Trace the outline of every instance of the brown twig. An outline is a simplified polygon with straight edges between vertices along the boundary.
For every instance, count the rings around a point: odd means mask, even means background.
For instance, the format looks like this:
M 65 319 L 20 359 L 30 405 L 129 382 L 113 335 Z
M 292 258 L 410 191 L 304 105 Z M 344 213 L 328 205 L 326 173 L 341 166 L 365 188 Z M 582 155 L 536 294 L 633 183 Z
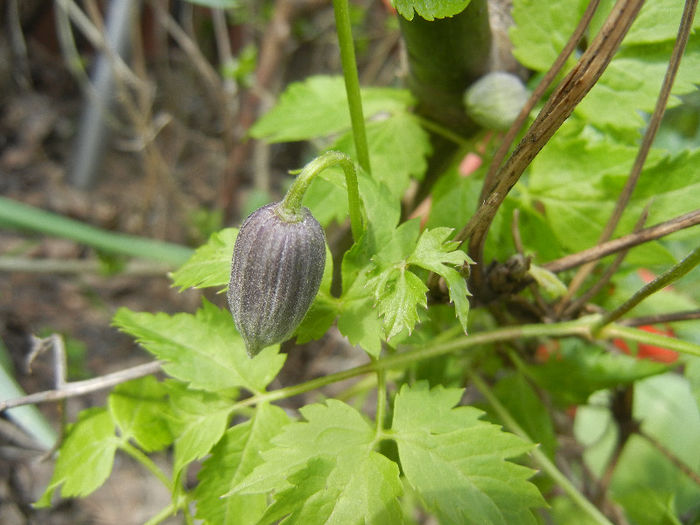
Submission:
M 603 73 L 642 6 L 644 0 L 618 0 L 596 37 L 575 66 L 557 88 L 538 115 L 526 134 L 503 167 L 498 169 L 498 184 L 456 239 L 462 241 L 470 237 L 468 254 L 477 262 L 472 273 L 475 290 L 483 286 L 483 250 L 487 234 L 495 216 L 506 196 L 519 179 L 525 169 L 573 111 L 576 106 L 591 89 Z
M 496 174 L 518 132 L 524 124 L 530 113 L 565 64 L 569 57 L 580 41 L 592 18 L 599 4 L 599 0 L 591 0 L 577 26 L 566 44 L 550 68 L 533 91 L 526 103 L 504 137 L 491 162 L 481 190 L 480 201 L 484 201 L 497 185 Z
M 557 259 L 543 265 L 543 267 L 555 273 L 570 269 L 589 262 L 594 261 L 615 253 L 665 236 L 678 231 L 700 224 L 700 209 L 699 209 L 675 218 L 607 242 L 598 245 L 586 250 Z
M 678 263 L 650 282 L 641 288 L 622 304 L 613 310 L 603 315 L 603 317 L 592 326 L 592 333 L 595 335 L 607 325 L 614 322 L 636 306 L 645 299 L 660 290 L 679 279 L 686 274 L 700 263 L 700 245 L 687 256 Z
M 39 392 L 18 398 L 0 402 L 0 413 L 8 409 L 19 406 L 59 400 L 84 395 L 88 393 L 112 387 L 130 380 L 157 373 L 161 370 L 162 361 L 153 361 L 87 380 L 64 383 L 62 387 L 52 390 Z
M 678 34 L 660 92 L 654 109 L 626 183 L 619 197 L 614 210 L 599 238 L 598 244 L 608 241 L 615 230 L 635 188 L 661 122 L 681 60 L 684 51 L 693 25 L 694 16 L 698 0 L 686 0 L 679 28 Z M 594 268 L 594 262 L 581 267 L 570 283 L 568 292 L 563 298 L 556 309 L 562 311 L 566 304 Z
M 232 148 L 228 155 L 219 193 L 219 207 L 224 210 L 225 220 L 231 218 L 233 197 L 238 184 L 238 172 L 248 155 L 250 150 L 252 141 L 247 139 L 246 134 L 256 119 L 263 94 L 272 81 L 279 72 L 279 64 L 283 56 L 283 50 L 290 34 L 292 20 L 305 10 L 312 9 L 324 3 L 320 0 L 276 0 L 272 17 L 265 30 L 260 48 L 258 65 L 255 75 L 255 87 L 244 95 L 237 121 L 237 129 L 234 134 L 236 139 Z
M 609 486 L 624 449 L 630 438 L 637 431 L 639 426 L 637 422 L 633 417 L 634 387 L 635 386 L 631 385 L 619 390 L 612 392 L 611 410 L 612 416 L 617 424 L 618 430 L 615 445 L 609 461 L 596 487 L 597 493 L 595 499 L 600 505 L 606 498 Z
M 626 249 L 619 252 L 611 265 L 607 268 L 602 277 L 595 282 L 587 291 L 574 301 L 570 303 L 563 313 L 563 317 L 571 316 L 576 312 L 591 298 L 604 288 L 613 277 L 624 260 L 630 249 Z M 635 233 L 640 231 L 645 222 L 648 217 L 649 210 L 649 206 L 646 206 L 634 229 Z
M 700 320 L 700 310 L 692 310 L 663 314 L 659 314 L 626 319 L 620 321 L 620 325 L 630 326 L 634 327 L 639 326 L 670 323 L 675 322 L 693 320 Z

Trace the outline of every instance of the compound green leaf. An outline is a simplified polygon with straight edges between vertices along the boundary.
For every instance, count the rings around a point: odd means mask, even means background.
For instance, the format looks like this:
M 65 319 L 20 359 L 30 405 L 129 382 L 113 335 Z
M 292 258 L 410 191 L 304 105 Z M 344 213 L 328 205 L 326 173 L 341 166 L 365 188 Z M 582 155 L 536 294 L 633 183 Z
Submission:
M 388 340 L 400 333 L 405 329 L 410 333 L 419 319 L 417 305 L 427 309 L 426 293 L 429 289 L 417 276 L 405 267 L 399 267 L 386 270 L 368 282 L 368 286 L 373 287 L 379 316 L 382 317 Z
M 398 13 L 409 21 L 413 19 L 414 13 L 429 21 L 439 18 L 451 17 L 463 11 L 469 4 L 472 0 L 393 0 L 392 2 Z
M 174 467 L 176 475 L 190 462 L 204 457 L 221 438 L 225 431 L 230 417 L 232 404 L 230 399 L 208 392 L 189 389 L 182 383 L 168 382 L 171 409 L 175 418 L 175 432 L 177 436 L 175 440 Z
M 278 436 L 272 439 L 274 447 L 262 453 L 264 462 L 234 488 L 234 493 L 274 493 L 275 503 L 269 508 L 266 523 L 287 515 L 292 523 L 316 523 L 341 524 L 362 522 L 367 523 L 401 523 L 401 514 L 397 498 L 402 493 L 398 465 L 373 450 L 375 431 L 355 409 L 339 401 L 331 399 L 325 403 L 305 406 L 300 411 L 306 420 L 286 425 Z M 310 521 L 303 521 L 311 516 L 315 517 Z
M 440 386 L 430 390 L 426 382 L 420 382 L 413 386 L 404 385 L 395 399 L 393 423 L 394 437 L 397 443 L 402 469 L 408 481 L 420 496 L 428 510 L 434 513 L 442 523 L 479 524 L 533 524 L 537 522 L 530 508 L 544 506 L 544 500 L 534 485 L 528 481 L 535 471 L 506 460 L 527 453 L 533 446 L 514 435 L 504 432 L 498 426 L 479 420 L 484 413 L 472 407 L 456 407 L 463 393 L 463 389 L 447 389 Z
M 528 367 L 530 376 L 551 394 L 554 400 L 565 406 L 585 403 L 593 392 L 603 389 L 631 383 L 640 379 L 662 373 L 668 369 L 666 365 L 648 360 L 638 360 L 634 357 L 623 354 L 614 354 L 606 351 L 599 347 L 573 340 L 562 340 L 559 348 L 545 363 Z
M 211 235 L 207 243 L 197 249 L 187 262 L 170 275 L 174 285 L 182 290 L 192 287 L 196 288 L 215 287 L 223 288 L 228 285 L 234 244 L 238 232 L 238 228 L 227 228 Z
M 675 0 L 656 0 L 652 2 L 645 2 L 643 6 L 625 37 L 624 41 L 625 45 L 655 43 L 665 41 L 676 40 L 683 10 L 683 3 Z M 591 23 L 591 32 L 597 32 L 614 4 L 614 0 L 602 0 Z M 693 25 L 694 29 L 700 27 L 700 19 L 696 15 Z
M 581 0 L 566 0 L 554 2 L 543 2 L 536 0 L 516 0 L 513 4 L 512 14 L 515 24 L 510 30 L 509 35 L 514 46 L 513 53 L 520 63 L 537 71 L 545 71 L 549 69 L 564 46 L 578 23 L 587 3 Z
M 108 400 L 108 406 L 114 421 L 118 426 L 122 437 L 126 439 L 134 439 L 142 449 L 148 452 L 161 450 L 172 443 L 174 438 L 170 427 L 173 416 L 170 410 L 166 387 L 153 376 L 148 376 L 143 378 L 127 382 L 117 386 L 110 394 Z
M 83 497 L 91 493 L 103 484 L 111 472 L 114 460 L 114 456 L 120 442 L 115 433 L 115 425 L 109 412 L 103 407 L 85 410 L 79 414 L 78 421 L 71 426 L 59 452 L 52 477 L 46 490 L 36 505 L 40 507 L 50 506 L 53 493 L 60 487 L 60 494 L 64 497 Z
M 642 112 L 651 113 L 655 105 L 673 48 L 673 41 L 655 44 L 628 46 L 624 44 L 596 85 L 577 107 L 575 112 L 589 122 L 597 126 L 633 130 L 642 128 L 645 124 Z M 672 95 L 680 95 L 689 93 L 697 89 L 695 85 L 700 82 L 700 35 L 695 35 L 690 37 L 686 51 L 673 86 Z M 667 107 L 675 107 L 681 100 L 674 96 L 670 99 Z
M 444 278 L 448 286 L 451 301 L 455 306 L 457 316 L 464 331 L 466 332 L 469 312 L 469 302 L 467 298 L 470 294 L 467 289 L 465 279 L 453 266 L 460 267 L 466 263 L 474 263 L 466 254 L 458 248 L 460 243 L 448 240 L 452 233 L 452 228 L 440 227 L 439 228 L 427 229 L 421 234 L 413 254 L 409 257 L 408 262 L 436 273 Z
M 250 129 L 251 136 L 271 142 L 297 141 L 326 136 L 349 129 L 351 125 L 344 82 L 341 76 L 313 76 L 302 82 L 290 84 L 280 98 L 277 104 Z M 370 87 L 361 89 L 364 117 L 369 118 L 378 113 L 403 111 L 413 101 L 408 91 L 389 88 Z
M 201 309 L 194 314 L 179 313 L 171 316 L 164 313 L 153 314 L 144 312 L 138 313 L 122 308 L 117 311 L 113 321 L 121 330 L 130 334 L 151 353 L 158 358 L 166 361 L 163 368 L 168 374 L 197 388 L 210 391 L 220 391 L 243 387 L 254 392 L 262 391 L 276 375 L 284 362 L 285 357 L 277 352 L 277 346 L 267 348 L 252 359 L 247 356 L 244 344 L 234 325 L 229 312 L 220 309 L 205 300 Z
M 215 445 L 198 474 L 199 483 L 193 493 L 197 502 L 196 517 L 210 524 L 225 525 L 245 525 L 259 522 L 267 506 L 266 497 L 262 494 L 237 494 L 223 497 L 257 466 L 262 463 L 261 453 L 271 447 L 270 441 L 290 420 L 281 408 L 264 404 L 258 406 L 252 419 L 228 429 L 221 440 Z

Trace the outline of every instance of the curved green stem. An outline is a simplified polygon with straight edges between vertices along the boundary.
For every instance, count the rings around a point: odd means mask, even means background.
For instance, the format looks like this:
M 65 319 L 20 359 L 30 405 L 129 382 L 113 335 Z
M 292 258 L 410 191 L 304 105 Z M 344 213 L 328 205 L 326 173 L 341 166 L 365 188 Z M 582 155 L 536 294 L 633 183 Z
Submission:
M 171 503 L 160 511 L 146 522 L 145 525 L 156 525 L 164 521 L 176 513 L 178 509 L 174 503 Z
M 358 75 L 347 0 L 333 0 L 336 25 L 340 49 L 341 60 L 345 83 L 352 126 L 354 142 L 359 164 L 367 173 L 371 173 L 369 153 L 366 135 Z
M 145 454 L 127 442 L 125 442 L 119 445 L 119 448 L 138 461 L 158 479 L 162 482 L 165 487 L 172 493 L 174 488 L 172 482 L 154 462 Z
M 604 327 L 599 333 L 600 337 L 607 339 L 620 338 L 668 349 L 683 353 L 700 357 L 700 345 L 680 339 L 659 334 L 636 328 L 615 324 Z
M 232 410 L 239 410 L 243 407 L 290 398 L 338 382 L 365 374 L 376 373 L 380 370 L 401 369 L 419 361 L 444 355 L 491 343 L 528 338 L 545 337 L 569 337 L 573 336 L 590 339 L 593 325 L 601 318 L 597 314 L 570 321 L 547 324 L 534 324 L 501 328 L 467 336 L 463 336 L 443 343 L 424 346 L 376 360 L 360 366 L 317 378 L 292 386 L 254 395 L 233 405 Z M 666 347 L 684 353 L 700 356 L 700 345 L 669 337 L 662 336 L 634 328 L 613 325 L 605 328 L 601 333 L 601 338 L 624 337 L 638 341 Z
M 579 320 L 548 324 L 538 324 L 509 327 L 457 338 L 440 344 L 428 345 L 373 361 L 357 367 L 320 377 L 295 385 L 251 396 L 235 404 L 232 410 L 265 402 L 270 402 L 288 398 L 341 381 L 366 374 L 375 373 L 380 370 L 404 368 L 413 363 L 418 361 L 443 355 L 494 342 L 533 337 L 553 337 L 576 336 L 587 337 L 593 320 L 597 320 L 597 316 L 583 318 Z
M 323 170 L 333 166 L 340 165 L 344 170 L 348 195 L 349 212 L 353 237 L 357 242 L 363 231 L 361 206 L 357 176 L 355 166 L 351 158 L 339 151 L 329 151 L 314 159 L 305 166 L 292 184 L 278 209 L 278 213 L 286 220 L 291 222 L 301 220 L 302 201 L 305 193 L 314 178 Z
M 564 490 L 571 499 L 577 505 L 597 523 L 607 525 L 612 525 L 610 521 L 602 514 L 598 508 L 587 499 L 540 449 L 536 447 L 531 450 L 532 457 L 539 466 L 560 488 Z M 507 429 L 529 442 L 533 441 L 496 397 L 488 386 L 477 373 L 469 373 L 471 380 L 492 407 Z

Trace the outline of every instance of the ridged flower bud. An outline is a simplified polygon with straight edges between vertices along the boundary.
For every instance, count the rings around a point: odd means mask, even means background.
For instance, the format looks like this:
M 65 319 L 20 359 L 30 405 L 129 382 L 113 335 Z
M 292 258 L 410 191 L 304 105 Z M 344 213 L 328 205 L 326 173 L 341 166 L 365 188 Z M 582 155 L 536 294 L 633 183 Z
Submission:
M 303 319 L 318 292 L 325 265 L 325 236 L 322 228 L 307 208 L 303 207 L 296 213 L 291 213 L 278 202 L 264 206 L 252 213 L 241 226 L 234 248 L 230 281 L 228 291 L 228 302 L 235 323 L 245 342 L 248 353 L 251 357 L 267 346 L 281 342 L 291 337 Z
M 467 113 L 476 123 L 488 129 L 503 131 L 508 130 L 527 101 L 529 94 L 521 79 L 515 75 L 505 72 L 492 72 L 480 78 L 465 91 L 464 102 Z

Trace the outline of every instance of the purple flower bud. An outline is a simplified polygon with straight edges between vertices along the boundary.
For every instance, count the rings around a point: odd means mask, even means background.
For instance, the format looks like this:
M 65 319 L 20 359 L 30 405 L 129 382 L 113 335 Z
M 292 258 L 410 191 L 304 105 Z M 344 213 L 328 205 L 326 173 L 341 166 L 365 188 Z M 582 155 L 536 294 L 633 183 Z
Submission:
M 267 346 L 281 342 L 291 337 L 303 319 L 318 291 L 325 267 L 325 236 L 322 228 L 307 208 L 302 208 L 297 219 L 290 222 L 288 215 L 283 219 L 279 209 L 282 203 L 273 203 L 265 206 L 252 213 L 241 226 L 234 248 L 231 275 L 228 291 L 228 301 L 235 323 L 245 342 L 248 353 L 251 357 Z

